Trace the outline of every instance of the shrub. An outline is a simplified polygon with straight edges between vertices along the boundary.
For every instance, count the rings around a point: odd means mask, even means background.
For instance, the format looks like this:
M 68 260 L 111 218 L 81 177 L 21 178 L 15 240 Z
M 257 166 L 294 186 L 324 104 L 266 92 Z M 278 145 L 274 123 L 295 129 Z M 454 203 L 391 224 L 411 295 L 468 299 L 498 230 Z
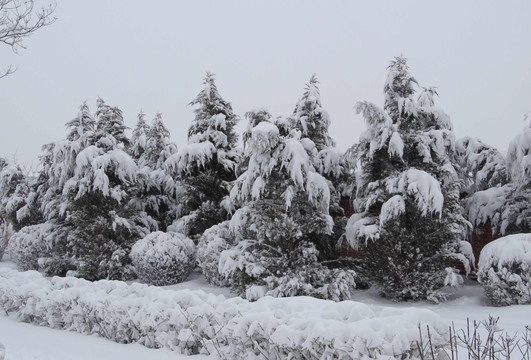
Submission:
M 47 245 L 51 240 L 53 229 L 52 225 L 46 224 L 31 225 L 23 228 L 12 236 L 9 242 L 7 250 L 11 259 L 21 271 L 34 270 L 40 269 L 39 260 L 45 258 L 48 254 Z
M 154 285 L 167 285 L 181 282 L 186 279 L 195 266 L 195 246 L 192 240 L 180 233 L 166 233 L 158 231 L 148 235 L 137 242 L 132 248 L 130 256 L 132 260 L 136 273 L 141 280 Z
M 481 251 L 478 267 L 478 281 L 483 285 L 486 295 L 492 303 L 497 306 L 505 306 L 515 304 L 531 304 L 531 234 L 516 234 L 503 237 L 488 244 Z
M 230 246 L 232 236 L 229 230 L 229 220 L 218 225 L 216 225 L 205 231 L 201 237 L 197 246 L 197 262 L 205 277 L 209 283 L 218 286 L 227 286 L 229 282 L 219 273 L 219 261 L 221 252 L 230 248 Z
M 293 249 L 289 254 L 280 254 L 276 248 L 250 240 L 244 240 L 234 247 L 221 253 L 219 264 L 220 273 L 226 278 L 233 291 L 250 300 L 256 300 L 265 296 L 281 297 L 304 296 L 309 296 L 337 301 L 348 299 L 356 285 L 357 274 L 354 270 L 330 269 L 317 261 L 318 252 L 313 244 L 302 241 L 297 248 Z

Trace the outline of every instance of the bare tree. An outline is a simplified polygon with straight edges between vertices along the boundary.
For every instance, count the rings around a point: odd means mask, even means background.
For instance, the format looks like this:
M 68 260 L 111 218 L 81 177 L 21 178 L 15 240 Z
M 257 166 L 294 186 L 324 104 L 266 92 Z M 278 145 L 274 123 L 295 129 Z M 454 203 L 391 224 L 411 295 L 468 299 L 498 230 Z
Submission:
M 0 0 L 0 43 L 10 46 L 13 52 L 18 53 L 18 49 L 24 49 L 23 40 L 42 27 L 52 24 L 56 19 L 53 15 L 56 5 L 51 5 L 39 9 L 35 9 L 34 0 Z M 0 72 L 0 78 L 4 77 L 14 72 L 16 69 L 9 65 L 3 72 Z

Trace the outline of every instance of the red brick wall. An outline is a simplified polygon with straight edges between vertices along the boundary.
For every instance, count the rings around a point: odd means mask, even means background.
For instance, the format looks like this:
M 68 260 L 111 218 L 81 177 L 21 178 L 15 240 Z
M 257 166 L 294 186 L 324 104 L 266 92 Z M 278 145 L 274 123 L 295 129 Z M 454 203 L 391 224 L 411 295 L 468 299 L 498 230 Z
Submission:
M 348 218 L 350 218 L 355 212 L 353 207 L 352 202 L 349 197 L 342 197 L 340 201 L 340 206 L 344 211 L 344 215 Z
M 471 238 L 469 240 L 472 246 L 473 251 L 476 262 L 476 267 L 479 260 L 480 253 L 484 246 L 490 242 L 499 238 L 502 236 L 501 234 L 492 232 L 491 226 L 488 222 L 488 224 L 482 225 L 477 227 L 472 234 Z

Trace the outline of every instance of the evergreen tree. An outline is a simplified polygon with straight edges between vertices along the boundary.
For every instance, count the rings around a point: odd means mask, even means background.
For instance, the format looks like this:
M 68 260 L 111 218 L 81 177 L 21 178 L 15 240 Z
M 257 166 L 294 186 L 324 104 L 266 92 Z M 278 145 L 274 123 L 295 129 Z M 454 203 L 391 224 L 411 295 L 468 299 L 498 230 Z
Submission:
M 106 278 L 119 279 L 128 279 L 133 273 L 128 253 L 132 245 L 139 237 L 141 231 L 133 221 L 135 213 L 128 204 L 138 168 L 134 161 L 125 151 L 129 142 L 125 134 L 125 127 L 121 111 L 117 108 L 109 106 L 99 99 L 97 103 L 96 120 L 96 128 L 89 140 L 75 158 L 75 166 L 73 176 L 65 182 L 63 193 L 60 229 L 67 229 L 65 242 L 57 251 L 66 251 L 61 257 L 70 259 L 69 265 L 76 275 L 91 280 Z
M 180 185 L 165 171 L 164 164 L 172 155 L 177 153 L 177 146 L 169 140 L 170 134 L 163 122 L 161 114 L 157 114 L 150 127 L 146 123 L 142 112 L 138 118 L 137 125 L 133 133 L 132 142 L 132 153 L 139 167 L 139 173 L 137 179 L 137 188 L 136 193 L 130 203 L 139 213 L 138 221 L 151 230 L 166 231 L 167 227 L 174 221 L 178 211 L 178 203 L 176 197 L 180 190 Z
M 456 145 L 456 166 L 462 182 L 461 197 L 467 198 L 476 192 L 485 190 L 489 188 L 501 186 L 505 185 L 508 181 L 508 177 L 506 161 L 503 155 L 495 148 L 483 142 L 477 138 L 465 137 L 457 140 Z
M 353 273 L 331 270 L 318 262 L 318 252 L 311 241 L 317 236 L 327 236 L 332 230 L 333 222 L 328 213 L 330 194 L 326 180 L 316 172 L 300 140 L 292 137 L 283 137 L 276 125 L 267 120 L 267 113 L 251 131 L 246 143 L 244 158 L 248 161 L 243 172 L 236 181 L 230 193 L 230 200 L 238 208 L 230 223 L 230 228 L 235 238 L 231 249 L 223 251 L 219 263 L 219 269 L 235 290 L 251 300 L 264 295 L 281 296 L 308 295 L 338 300 L 347 297 L 350 286 L 355 286 Z M 252 122 L 256 117 L 250 116 Z
M 141 111 L 137 117 L 137 123 L 135 128 L 132 133 L 131 142 L 131 147 L 130 149 L 131 155 L 135 160 L 139 161 L 146 149 L 147 143 L 147 134 L 149 131 L 149 126 L 145 120 L 145 114 Z M 139 163 L 140 168 L 143 165 Z
M 490 224 L 494 233 L 500 233 L 504 235 L 518 233 L 527 233 L 531 231 L 531 211 L 529 206 L 531 199 L 531 124 L 524 128 L 522 132 L 515 137 L 509 145 L 506 160 L 506 165 L 508 180 L 507 184 L 499 183 L 494 183 L 492 187 L 476 192 L 466 200 L 466 212 L 471 222 L 476 226 L 486 224 Z
M 348 222 L 347 238 L 354 247 L 361 247 L 365 251 L 368 276 L 379 286 L 382 295 L 399 300 L 433 298 L 451 277 L 446 269 L 458 251 L 461 241 L 465 239 L 469 224 L 462 216 L 459 204 L 459 183 L 453 163 L 454 138 L 448 116 L 434 106 L 433 96 L 437 94 L 432 88 L 424 89 L 415 97 L 415 80 L 409 73 L 405 57 L 397 57 L 390 65 L 384 91 L 385 95 L 384 110 L 366 102 L 356 104 L 356 110 L 364 116 L 368 127 L 354 151 L 361 166 L 355 204 L 356 212 Z
M 302 137 L 312 140 L 315 145 L 317 152 L 335 146 L 333 139 L 329 135 L 328 130 L 330 123 L 330 119 L 328 114 L 321 104 L 320 93 L 318 85 L 319 83 L 315 74 L 314 74 L 305 88 L 302 98 L 298 101 L 292 114 L 289 119 L 293 129 L 299 130 L 302 134 Z
M 16 232 L 17 231 L 24 226 L 24 222 L 21 222 L 21 217 L 16 214 L 26 205 L 28 193 L 30 189 L 29 185 L 29 181 L 22 168 L 17 164 L 0 157 L 0 216 L 7 220 Z
M 237 137 L 234 127 L 240 119 L 233 112 L 231 105 L 221 97 L 216 87 L 213 74 L 208 73 L 203 82 L 204 88 L 190 104 L 196 107 L 194 111 L 195 116 L 188 133 L 188 144 L 181 152 L 170 157 L 166 164 L 171 170 L 176 172 L 186 186 L 186 192 L 184 198 L 184 213 L 189 215 L 179 221 L 184 224 L 187 234 L 193 237 L 201 234 L 210 227 L 228 218 L 228 212 L 220 206 L 223 199 L 228 193 L 229 183 L 235 179 L 236 168 L 240 155 L 236 149 Z
M 329 212 L 334 221 L 334 228 L 332 233 L 326 236 L 320 236 L 312 240 L 316 245 L 322 259 L 334 259 L 338 257 L 337 246 L 339 238 L 343 235 L 346 222 L 343 210 L 340 205 L 342 186 L 344 179 L 344 169 L 343 162 L 338 152 L 334 149 L 335 143 L 329 134 L 330 118 L 327 112 L 322 105 L 317 77 L 314 73 L 306 87 L 302 97 L 298 101 L 292 114 L 288 119 L 292 129 L 292 136 L 299 137 L 314 167 L 328 182 L 330 193 L 330 207 Z
M 510 177 L 514 190 L 508 200 L 503 215 L 503 223 L 502 227 L 505 233 L 527 233 L 531 232 L 531 207 L 528 205 L 531 204 L 531 121 L 522 132 L 515 137 L 509 145 L 507 156 L 507 166 L 510 173 Z

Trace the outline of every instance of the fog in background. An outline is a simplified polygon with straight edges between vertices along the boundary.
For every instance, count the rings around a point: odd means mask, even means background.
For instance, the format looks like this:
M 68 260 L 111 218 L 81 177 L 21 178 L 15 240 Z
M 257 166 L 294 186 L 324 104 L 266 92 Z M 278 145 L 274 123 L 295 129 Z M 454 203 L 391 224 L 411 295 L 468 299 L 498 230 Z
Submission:
M 0 80 L 0 156 L 16 159 L 27 167 L 36 167 L 42 145 L 65 137 L 64 124 L 76 116 L 80 105 L 86 100 L 93 112 L 97 97 L 123 110 L 127 126 L 134 128 L 138 111 L 143 110 L 150 121 L 160 111 L 173 139 L 181 148 L 186 142 L 186 132 L 193 118 L 192 108 L 187 105 L 201 89 L 201 83 L 206 71 L 216 73 L 219 92 L 242 118 L 239 129 L 246 127 L 244 113 L 258 107 L 267 107 L 273 115 L 289 116 L 313 72 L 318 75 L 322 101 L 332 120 L 330 132 L 341 152 L 356 143 L 365 126 L 363 118 L 355 113 L 352 106 L 358 101 L 366 99 L 382 107 L 386 68 L 393 57 L 402 54 L 409 59 L 410 70 L 421 86 L 437 86 L 440 97 L 437 104 L 451 117 L 457 137 L 476 136 L 505 153 L 509 142 L 525 126 L 524 117 L 531 109 L 531 1 L 447 1 L 438 3 L 419 1 L 233 1 L 173 1 L 101 0 L 83 1 L 57 0 L 57 23 L 40 30 L 25 41 L 27 48 L 14 55 L 7 46 L 0 46 L 0 68 L 15 65 L 18 69 L 15 73 Z

